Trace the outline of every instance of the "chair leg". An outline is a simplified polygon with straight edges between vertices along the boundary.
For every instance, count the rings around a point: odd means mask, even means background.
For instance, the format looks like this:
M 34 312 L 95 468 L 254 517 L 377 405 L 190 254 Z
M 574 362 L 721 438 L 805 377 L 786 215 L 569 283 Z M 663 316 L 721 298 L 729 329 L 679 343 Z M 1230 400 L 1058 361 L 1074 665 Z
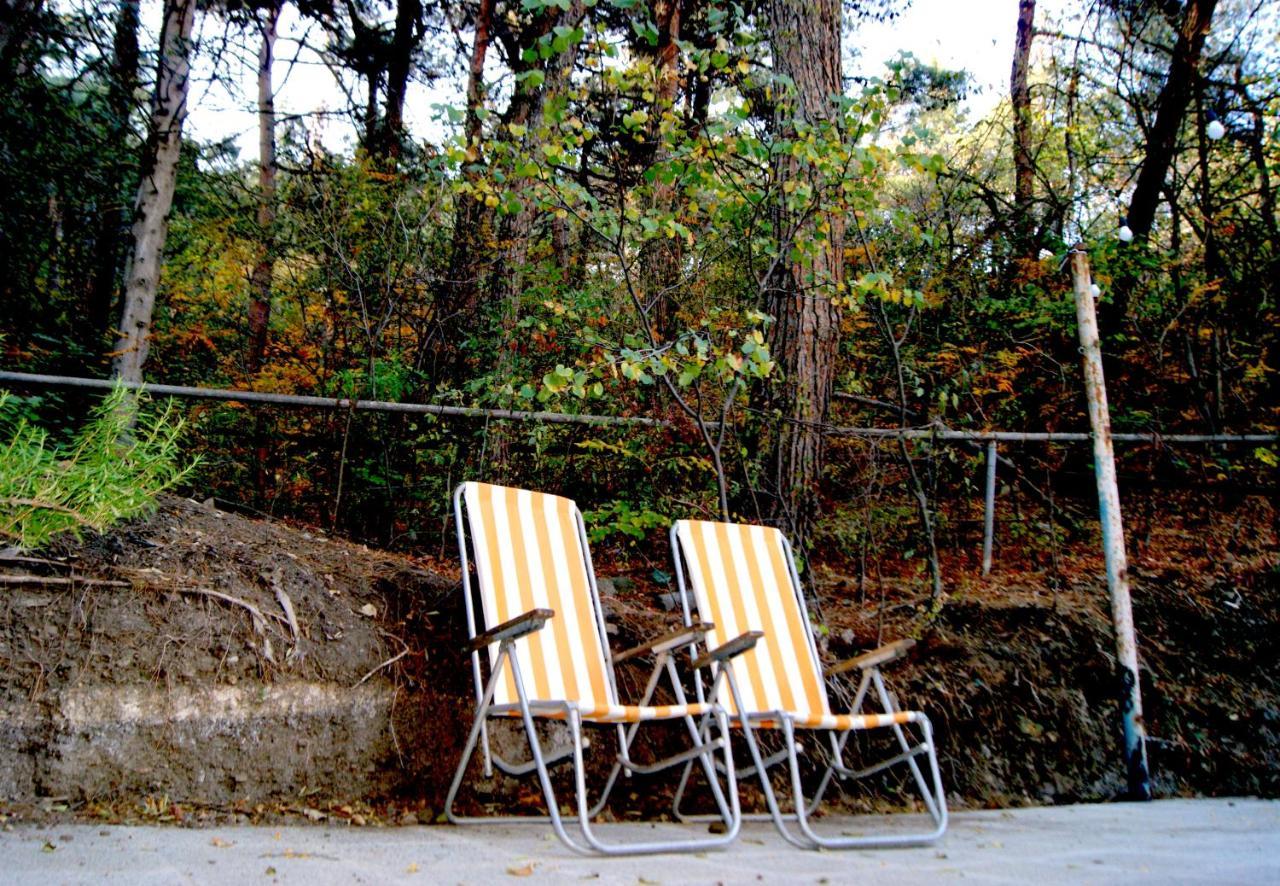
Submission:
M 791 776 L 797 811 L 798 826 L 813 848 L 836 849 L 865 848 L 883 848 L 921 845 L 933 842 L 944 833 L 947 825 L 947 813 L 931 724 L 927 717 L 921 714 L 918 721 L 923 738 L 922 743 L 927 749 L 933 785 L 932 791 L 927 788 L 922 776 L 918 781 L 925 804 L 934 822 L 934 829 L 923 833 L 872 835 L 861 837 L 823 837 L 814 830 L 807 819 L 814 807 L 805 804 L 798 763 L 795 756 L 791 756 Z M 790 738 L 793 728 L 790 721 L 784 721 L 784 731 Z M 894 727 L 901 742 L 907 742 L 900 727 Z M 912 756 L 907 758 L 914 771 L 919 771 Z M 827 773 L 837 764 L 834 760 Z
M 931 791 L 914 757 L 910 757 L 907 761 L 925 804 L 935 821 L 945 820 L 945 798 L 942 793 L 940 777 L 937 772 L 937 765 L 934 757 L 931 722 L 922 714 L 923 719 L 922 732 L 929 747 L 934 778 L 934 789 Z M 890 713 L 897 713 L 898 707 L 889 693 L 878 668 L 873 670 L 873 679 L 877 693 L 886 711 Z M 894 723 L 893 728 L 900 746 L 904 753 L 909 752 L 911 747 L 900 725 Z
M 759 777 L 769 813 L 780 835 L 789 842 L 800 848 L 807 849 L 815 848 L 811 843 L 794 835 L 785 822 L 786 818 L 781 809 L 771 783 L 766 762 L 762 756 L 748 716 L 739 714 L 739 723 L 755 771 Z M 727 676 L 730 691 L 735 703 L 735 710 L 741 711 L 745 710 L 731 665 L 726 664 L 719 673 Z M 784 720 L 787 756 L 791 759 L 797 771 L 796 752 L 793 733 L 788 722 Z M 797 804 L 803 801 L 797 797 Z M 713 694 L 717 687 L 713 686 Z
M 597 837 L 592 828 L 582 752 L 580 713 L 571 709 L 568 717 L 575 748 L 574 769 L 578 814 L 577 823 L 586 844 L 597 852 L 607 855 L 623 855 L 702 850 L 724 847 L 736 839 L 740 826 L 740 814 L 729 746 L 727 717 L 721 711 L 718 715 L 719 725 L 726 738 L 725 744 L 726 762 L 731 800 L 726 832 L 709 839 L 654 841 L 623 844 L 608 843 Z M 714 774 L 714 763 L 705 759 L 709 754 L 702 754 L 704 766 Z
M 484 728 L 487 716 L 507 652 L 504 645 L 477 708 L 476 715 L 458 767 L 453 778 L 446 800 L 445 811 L 447 820 L 455 824 L 463 823 L 469 819 L 454 815 L 453 805 L 471 759 L 474 753 L 479 736 Z M 486 770 L 489 769 L 486 753 Z
M 522 721 L 552 827 L 562 842 L 573 851 L 584 854 L 622 855 L 720 848 L 735 840 L 741 824 L 740 810 L 729 737 L 727 718 L 721 710 L 716 712 L 723 743 L 730 801 L 727 808 L 714 775 L 715 767 L 710 750 L 700 754 L 726 821 L 726 832 L 709 839 L 642 842 L 622 845 L 605 843 L 593 833 L 590 821 L 592 815 L 602 806 L 615 782 L 622 763 L 616 763 L 601 801 L 593 811 L 589 802 L 585 778 L 584 749 L 581 714 L 574 708 L 566 707 L 566 718 L 571 734 L 577 815 L 575 819 L 582 836 L 582 844 L 566 831 L 527 697 L 520 669 L 512 668 Z M 460 824 L 493 820 L 454 815 L 453 805 L 480 736 L 506 659 L 511 653 L 511 643 L 507 641 L 501 645 L 499 655 L 482 697 L 460 762 L 446 799 L 446 816 L 451 823 Z M 691 719 L 686 717 L 692 734 L 698 732 Z
M 728 826 L 733 816 L 731 807 L 734 800 L 738 800 L 735 782 L 736 775 L 727 770 L 732 764 L 732 752 L 727 722 L 720 732 L 724 737 L 727 764 L 722 764 L 729 779 L 730 792 L 733 796 L 727 800 L 725 794 L 720 785 L 714 760 L 708 761 L 704 756 L 696 759 L 701 761 L 721 818 Z M 680 822 L 714 820 L 714 816 L 699 815 L 687 816 L 681 810 L 684 794 L 693 771 L 695 760 L 691 759 L 685 763 L 672 801 L 672 815 Z M 713 712 L 709 711 L 702 715 L 700 722 L 695 726 L 691 718 L 685 718 L 690 730 L 691 740 L 697 744 L 705 744 L 710 741 L 709 727 Z

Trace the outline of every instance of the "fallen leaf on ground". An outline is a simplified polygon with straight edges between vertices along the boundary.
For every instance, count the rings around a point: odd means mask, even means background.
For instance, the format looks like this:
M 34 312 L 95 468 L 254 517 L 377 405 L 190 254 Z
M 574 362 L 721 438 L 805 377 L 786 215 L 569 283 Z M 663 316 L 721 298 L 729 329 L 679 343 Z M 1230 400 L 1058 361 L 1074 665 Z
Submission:
M 530 876 L 534 873 L 535 863 L 531 862 L 523 866 L 514 866 L 507 868 L 506 873 L 513 876 L 525 877 Z
M 218 848 L 227 848 L 234 846 L 234 842 L 226 840 L 217 836 L 213 836 L 210 841 L 211 845 Z
M 411 863 L 406 869 L 406 873 L 410 873 L 410 874 L 419 872 L 420 868 L 417 863 Z

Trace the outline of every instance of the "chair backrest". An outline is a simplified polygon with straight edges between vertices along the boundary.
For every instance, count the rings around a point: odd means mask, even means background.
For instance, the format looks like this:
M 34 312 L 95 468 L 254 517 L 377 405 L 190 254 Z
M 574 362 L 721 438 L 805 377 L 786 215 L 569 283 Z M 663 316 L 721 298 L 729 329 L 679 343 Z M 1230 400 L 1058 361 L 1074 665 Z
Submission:
M 580 514 L 574 502 L 558 496 L 468 481 L 462 491 L 483 614 L 484 631 L 536 608 L 550 608 L 556 613 L 541 630 L 515 641 L 515 654 L 529 700 L 576 701 L 589 708 L 612 704 L 616 694 L 605 655 L 604 631 Z M 518 698 L 509 664 L 495 691 L 495 704 L 514 704 Z M 470 633 L 476 635 L 470 598 L 468 593 L 467 608 Z M 489 646 L 491 668 L 497 661 L 498 646 Z M 464 570 L 468 553 L 460 532 Z
M 777 529 L 754 525 L 684 520 L 675 523 L 676 558 L 682 557 L 699 615 L 716 626 L 706 637 L 710 649 L 752 629 L 765 632 L 755 648 L 734 659 L 734 671 L 746 714 L 784 710 L 806 715 L 827 715 L 830 707 L 798 581 L 784 535 Z M 717 700 L 731 713 L 738 713 L 726 687 Z

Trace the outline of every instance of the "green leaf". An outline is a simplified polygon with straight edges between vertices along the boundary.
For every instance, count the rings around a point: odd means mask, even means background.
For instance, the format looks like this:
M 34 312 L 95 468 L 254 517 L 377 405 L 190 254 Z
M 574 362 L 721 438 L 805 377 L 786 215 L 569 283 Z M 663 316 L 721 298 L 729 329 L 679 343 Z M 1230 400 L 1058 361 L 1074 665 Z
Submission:
M 543 71 L 537 70 L 529 70 L 516 75 L 515 80 L 523 85 L 527 89 L 535 89 L 541 87 L 545 80 L 545 75 Z

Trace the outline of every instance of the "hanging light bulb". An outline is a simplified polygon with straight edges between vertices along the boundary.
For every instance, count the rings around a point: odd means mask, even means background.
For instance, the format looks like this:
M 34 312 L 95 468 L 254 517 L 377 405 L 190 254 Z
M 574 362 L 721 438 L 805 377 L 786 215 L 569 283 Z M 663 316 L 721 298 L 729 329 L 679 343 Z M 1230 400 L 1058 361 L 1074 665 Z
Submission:
M 1225 126 L 1218 118 L 1215 112 L 1209 110 L 1206 115 L 1208 121 L 1205 131 L 1207 137 L 1211 140 L 1217 141 L 1221 139 L 1225 136 L 1226 132 Z
M 1132 230 L 1128 225 L 1126 217 L 1121 217 L 1120 222 L 1120 226 L 1118 232 L 1118 237 L 1122 243 L 1130 243 L 1134 238 L 1134 234 Z
M 1101 288 L 1096 283 L 1092 283 L 1090 287 L 1092 297 L 1096 300 L 1100 296 L 1101 292 Z

